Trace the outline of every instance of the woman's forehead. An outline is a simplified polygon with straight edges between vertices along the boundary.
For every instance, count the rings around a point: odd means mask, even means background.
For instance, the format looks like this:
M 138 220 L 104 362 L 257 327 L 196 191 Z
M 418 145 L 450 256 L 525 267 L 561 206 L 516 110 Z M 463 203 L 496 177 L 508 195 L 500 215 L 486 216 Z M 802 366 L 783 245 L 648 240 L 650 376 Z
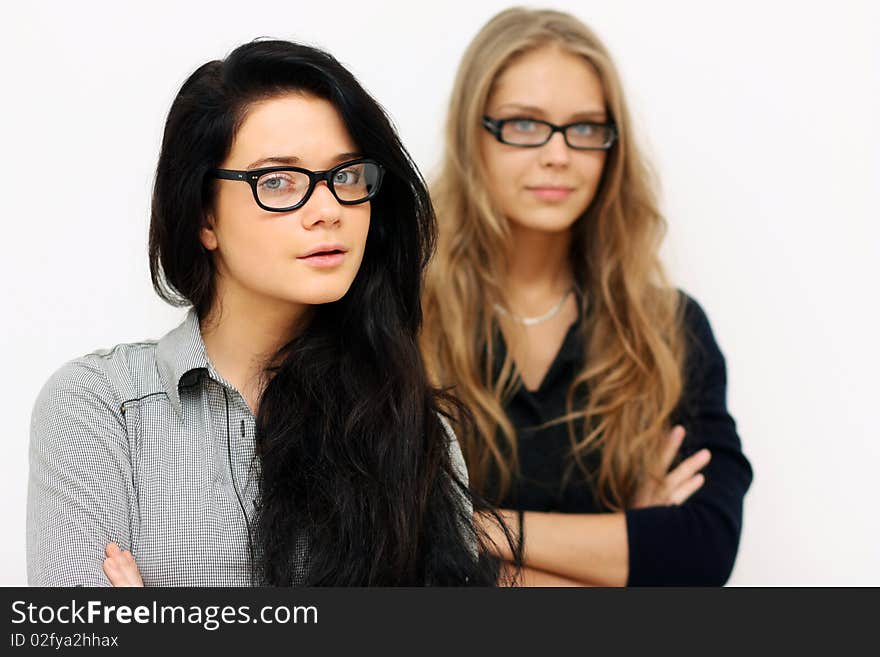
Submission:
M 275 158 L 291 161 L 296 160 L 299 166 L 313 167 L 322 166 L 322 160 L 335 160 L 340 153 L 352 153 L 358 151 L 355 144 L 336 108 L 327 100 L 306 94 L 292 93 L 252 103 L 248 109 L 231 147 L 228 160 L 243 168 L 255 161 Z
M 504 69 L 495 81 L 488 103 L 494 109 L 509 106 L 564 113 L 568 114 L 579 113 L 603 112 L 605 108 L 605 96 L 601 80 L 593 65 L 581 56 L 555 47 L 545 47 L 520 55 Z

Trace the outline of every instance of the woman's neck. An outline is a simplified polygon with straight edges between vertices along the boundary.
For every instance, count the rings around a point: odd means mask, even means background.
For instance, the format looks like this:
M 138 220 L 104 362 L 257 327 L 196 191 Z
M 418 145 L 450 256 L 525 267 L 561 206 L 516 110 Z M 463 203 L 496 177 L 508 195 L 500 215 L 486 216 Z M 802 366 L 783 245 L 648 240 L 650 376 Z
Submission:
M 218 301 L 201 324 L 201 332 L 208 357 L 218 372 L 241 393 L 254 415 L 265 383 L 264 374 L 265 369 L 281 347 L 295 337 L 309 307 L 299 304 L 284 303 L 221 290 L 218 284 L 217 297 Z
M 522 316 L 537 315 L 544 312 L 574 285 L 574 278 L 570 259 L 571 231 L 552 233 L 514 225 L 511 230 L 512 238 L 512 249 L 508 259 L 506 289 L 507 299 L 514 313 Z

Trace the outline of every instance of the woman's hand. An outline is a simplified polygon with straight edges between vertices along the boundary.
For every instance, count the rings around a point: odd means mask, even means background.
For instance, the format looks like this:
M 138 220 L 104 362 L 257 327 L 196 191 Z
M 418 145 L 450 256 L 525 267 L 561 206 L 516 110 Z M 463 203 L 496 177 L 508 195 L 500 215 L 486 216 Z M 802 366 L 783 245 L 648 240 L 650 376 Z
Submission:
M 103 563 L 103 571 L 113 587 L 143 587 L 144 585 L 138 568 L 131 552 L 127 550 L 122 551 L 116 543 L 111 542 L 106 545 L 105 552 L 106 557 Z
M 704 484 L 706 477 L 698 472 L 707 465 L 711 457 L 709 450 L 703 449 L 684 460 L 673 471 L 669 470 L 680 448 L 685 435 L 685 429 L 680 425 L 674 427 L 667 438 L 668 442 L 662 453 L 658 476 L 649 477 L 638 490 L 633 501 L 632 509 L 657 506 L 680 505 Z

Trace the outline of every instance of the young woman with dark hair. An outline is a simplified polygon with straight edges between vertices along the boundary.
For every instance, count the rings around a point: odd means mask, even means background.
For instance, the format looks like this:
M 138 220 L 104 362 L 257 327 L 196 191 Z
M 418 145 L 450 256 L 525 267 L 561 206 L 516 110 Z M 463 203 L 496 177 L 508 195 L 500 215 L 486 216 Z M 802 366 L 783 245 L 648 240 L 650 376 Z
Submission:
M 182 85 L 168 116 L 155 179 L 149 249 L 153 286 L 166 302 L 192 307 L 183 324 L 158 341 L 122 345 L 69 362 L 48 381 L 34 406 L 28 515 L 28 571 L 31 585 L 293 585 L 429 585 L 490 584 L 498 577 L 497 561 L 484 550 L 474 527 L 466 473 L 458 444 L 442 414 L 457 404 L 429 385 L 417 344 L 422 276 L 434 244 L 435 219 L 423 180 L 380 106 L 332 55 L 285 41 L 258 41 L 239 47 L 224 60 L 205 63 Z

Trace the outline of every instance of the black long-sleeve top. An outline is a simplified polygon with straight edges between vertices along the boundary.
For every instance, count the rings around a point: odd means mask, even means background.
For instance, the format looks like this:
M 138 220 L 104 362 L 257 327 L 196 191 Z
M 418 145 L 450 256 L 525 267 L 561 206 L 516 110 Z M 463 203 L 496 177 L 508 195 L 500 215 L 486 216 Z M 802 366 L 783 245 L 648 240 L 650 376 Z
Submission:
M 681 459 L 705 447 L 711 451 L 711 461 L 702 472 L 706 475 L 705 485 L 680 506 L 663 506 L 626 510 L 630 586 L 659 585 L 723 585 L 733 569 L 741 531 L 743 498 L 752 480 L 752 469 L 742 450 L 735 423 L 726 407 L 726 366 L 705 313 L 696 301 L 682 293 L 687 354 L 682 398 L 671 418 L 673 424 L 682 424 L 687 432 L 681 450 Z M 592 484 L 575 467 L 563 487 L 563 477 L 571 460 L 567 424 L 561 423 L 539 430 L 533 428 L 564 414 L 566 394 L 572 380 L 584 365 L 585 348 L 579 319 L 572 324 L 553 363 L 535 392 L 521 386 L 504 409 L 516 429 L 520 466 L 510 490 L 498 506 L 505 508 L 547 512 L 596 513 L 609 511 L 596 501 Z M 499 334 L 496 366 L 504 359 L 504 343 Z M 498 479 L 489 477 L 489 491 Z M 594 456 L 591 467 L 598 465 Z

